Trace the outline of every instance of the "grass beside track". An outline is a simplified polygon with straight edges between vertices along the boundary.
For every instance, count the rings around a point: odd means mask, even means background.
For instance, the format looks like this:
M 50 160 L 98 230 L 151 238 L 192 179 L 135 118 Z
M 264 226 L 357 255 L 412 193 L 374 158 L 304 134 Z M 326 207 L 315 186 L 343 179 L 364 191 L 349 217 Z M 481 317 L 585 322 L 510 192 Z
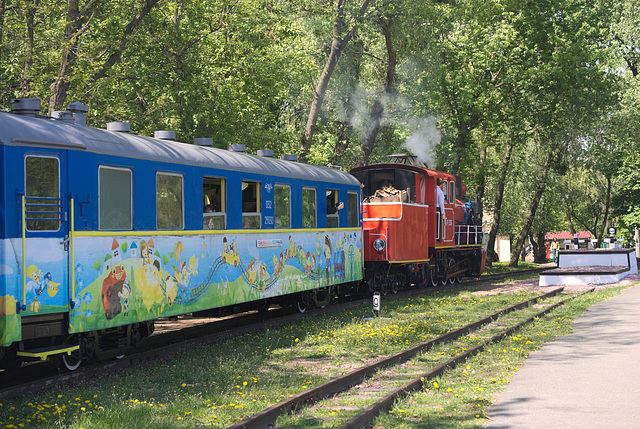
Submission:
M 538 294 L 525 292 L 510 294 L 487 295 L 461 288 L 391 302 L 382 298 L 383 311 L 379 319 L 371 319 L 371 306 L 368 302 L 352 309 L 308 318 L 281 328 L 244 336 L 218 345 L 198 347 L 173 358 L 171 362 L 132 369 L 122 374 L 108 374 L 82 386 L 68 387 L 26 398 L 13 398 L 0 404 L 0 428 L 38 427 L 43 428 L 214 428 L 225 427 L 284 399 L 379 357 L 394 353 L 468 323 L 488 314 Z M 485 413 L 492 400 L 530 353 L 558 336 L 570 334 L 572 321 L 591 305 L 619 293 L 624 288 L 609 288 L 581 297 L 474 357 L 467 363 L 426 384 L 423 390 L 398 403 L 390 414 L 379 419 L 376 428 L 446 428 L 479 427 L 486 421 Z M 414 361 L 427 371 L 438 356 L 447 356 L 463 345 L 456 344 L 437 348 Z M 340 409 L 326 408 L 327 420 L 317 421 L 317 427 L 330 427 L 340 423 Z M 310 427 L 307 422 L 298 422 L 294 419 L 284 421 L 292 427 Z
M 542 267 L 543 265 L 538 264 L 530 262 L 519 262 L 518 267 L 510 267 L 508 262 L 494 262 L 491 267 L 486 267 L 483 274 L 494 274 L 511 272 L 525 270 L 530 269 L 534 269 Z M 549 259 L 549 268 L 550 268 L 556 265 L 551 265 L 551 261 Z

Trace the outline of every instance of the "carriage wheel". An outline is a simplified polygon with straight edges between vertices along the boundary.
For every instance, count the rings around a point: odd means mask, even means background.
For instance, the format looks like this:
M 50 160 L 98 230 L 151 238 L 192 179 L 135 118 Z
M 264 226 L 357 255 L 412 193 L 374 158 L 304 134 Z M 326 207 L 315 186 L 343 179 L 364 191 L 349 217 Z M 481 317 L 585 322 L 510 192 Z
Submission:
M 294 308 L 298 313 L 303 313 L 305 312 L 307 308 L 307 304 L 301 300 L 297 300 L 295 305 Z
M 65 353 L 55 356 L 54 361 L 59 370 L 64 371 L 74 371 L 78 369 L 82 363 L 82 358 L 79 349 L 73 351 L 69 354 Z

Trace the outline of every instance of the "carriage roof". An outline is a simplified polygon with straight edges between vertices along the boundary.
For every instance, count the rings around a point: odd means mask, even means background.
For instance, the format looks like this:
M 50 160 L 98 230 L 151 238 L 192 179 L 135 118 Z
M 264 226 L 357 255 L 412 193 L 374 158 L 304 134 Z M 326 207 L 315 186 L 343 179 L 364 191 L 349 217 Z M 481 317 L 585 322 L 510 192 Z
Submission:
M 33 117 L 0 112 L 0 144 L 68 149 L 85 151 L 108 155 L 171 163 L 224 169 L 236 171 L 354 185 L 359 185 L 359 181 L 346 172 L 331 168 L 231 151 L 227 150 L 154 138 L 123 132 L 111 131 L 53 119 L 41 116 Z

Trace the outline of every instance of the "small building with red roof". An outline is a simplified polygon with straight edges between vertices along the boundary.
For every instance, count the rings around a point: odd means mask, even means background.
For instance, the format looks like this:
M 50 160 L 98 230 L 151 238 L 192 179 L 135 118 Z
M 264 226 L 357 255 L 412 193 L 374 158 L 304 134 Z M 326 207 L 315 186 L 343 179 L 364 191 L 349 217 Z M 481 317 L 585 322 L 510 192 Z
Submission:
M 560 250 L 574 249 L 575 247 L 574 241 L 576 237 L 570 232 L 553 232 L 545 234 L 545 239 L 547 251 L 547 258 L 551 258 L 550 253 L 550 244 L 554 238 L 560 243 Z M 596 237 L 589 231 L 577 231 L 578 248 L 589 248 L 589 242 Z

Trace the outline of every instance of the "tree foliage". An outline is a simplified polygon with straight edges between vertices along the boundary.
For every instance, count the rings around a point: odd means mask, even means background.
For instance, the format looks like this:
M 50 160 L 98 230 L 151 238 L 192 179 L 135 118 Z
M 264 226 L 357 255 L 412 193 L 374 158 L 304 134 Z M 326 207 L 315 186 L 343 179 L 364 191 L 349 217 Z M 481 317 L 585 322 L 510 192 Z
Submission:
M 589 229 L 599 238 L 607 225 L 616 225 L 629 234 L 640 222 L 637 173 L 640 148 L 640 83 L 637 70 L 640 57 L 640 5 L 638 0 L 544 0 L 533 2 L 518 0 L 416 0 L 408 3 L 385 0 L 169 0 L 70 0 L 62 3 L 50 0 L 0 0 L 0 105 L 7 106 L 14 97 L 41 97 L 46 113 L 63 108 L 76 99 L 90 106 L 89 123 L 97 127 L 111 121 L 130 121 L 135 132 L 152 135 L 155 130 L 174 129 L 179 140 L 189 142 L 196 137 L 213 137 L 216 147 L 245 143 L 249 151 L 270 148 L 277 154 L 298 153 L 310 162 L 346 168 L 379 161 L 392 152 L 411 151 L 432 167 L 457 173 L 484 200 L 490 226 L 489 247 L 497 234 L 514 237 L 514 258 L 530 243 L 537 245 L 547 230 Z

